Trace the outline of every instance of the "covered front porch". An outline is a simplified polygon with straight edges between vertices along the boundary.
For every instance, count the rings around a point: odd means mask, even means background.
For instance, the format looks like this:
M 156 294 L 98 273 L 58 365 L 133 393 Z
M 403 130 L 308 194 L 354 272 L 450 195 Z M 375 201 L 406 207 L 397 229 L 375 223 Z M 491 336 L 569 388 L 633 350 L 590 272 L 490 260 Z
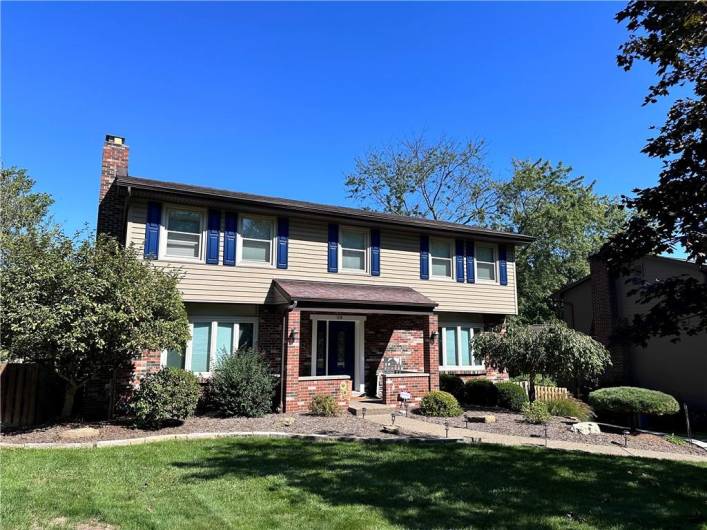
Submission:
M 385 404 L 395 404 L 401 399 L 407 399 L 414 404 L 427 392 L 439 386 L 439 355 L 437 333 L 437 316 L 433 312 L 436 303 L 413 289 L 405 287 L 383 287 L 297 280 L 274 280 L 274 302 L 286 305 L 283 354 L 282 410 L 286 412 L 307 411 L 313 397 L 318 394 L 334 395 L 341 407 L 347 407 L 352 397 L 363 396 L 380 399 Z

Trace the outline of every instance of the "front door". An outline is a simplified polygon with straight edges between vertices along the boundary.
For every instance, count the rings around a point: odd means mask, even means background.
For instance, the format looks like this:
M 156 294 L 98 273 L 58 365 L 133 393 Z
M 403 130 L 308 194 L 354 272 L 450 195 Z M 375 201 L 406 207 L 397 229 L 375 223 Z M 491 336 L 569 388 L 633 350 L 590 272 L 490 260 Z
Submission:
M 347 321 L 329 321 L 328 346 L 328 371 L 329 375 L 349 375 L 353 382 L 355 370 L 355 322 Z

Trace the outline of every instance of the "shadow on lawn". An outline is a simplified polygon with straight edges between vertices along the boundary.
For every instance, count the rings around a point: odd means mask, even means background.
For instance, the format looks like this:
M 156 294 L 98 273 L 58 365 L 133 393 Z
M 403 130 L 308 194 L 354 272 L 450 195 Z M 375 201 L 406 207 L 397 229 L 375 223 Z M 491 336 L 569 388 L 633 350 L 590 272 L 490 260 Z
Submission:
M 257 440 L 217 442 L 196 461 L 174 463 L 177 467 L 188 470 L 185 481 L 196 482 L 229 477 L 241 478 L 276 475 L 283 477 L 296 498 L 303 492 L 314 494 L 330 505 L 362 505 L 371 507 L 393 524 L 416 528 L 473 526 L 554 528 L 578 523 L 625 528 L 698 528 L 707 521 L 707 468 L 672 462 L 623 459 L 529 448 L 510 448 L 486 446 L 403 444 L 399 445 L 314 443 L 300 440 Z

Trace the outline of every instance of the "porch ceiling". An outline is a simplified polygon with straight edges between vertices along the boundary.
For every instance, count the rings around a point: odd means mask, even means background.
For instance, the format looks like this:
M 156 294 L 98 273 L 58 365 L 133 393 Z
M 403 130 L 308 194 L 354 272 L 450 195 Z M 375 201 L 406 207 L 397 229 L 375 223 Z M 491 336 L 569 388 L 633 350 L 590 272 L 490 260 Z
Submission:
M 415 290 L 409 287 L 384 286 L 298 280 L 273 279 L 273 288 L 290 303 L 295 302 L 330 304 L 339 304 L 349 306 L 383 306 L 404 307 L 431 310 L 439 304 Z

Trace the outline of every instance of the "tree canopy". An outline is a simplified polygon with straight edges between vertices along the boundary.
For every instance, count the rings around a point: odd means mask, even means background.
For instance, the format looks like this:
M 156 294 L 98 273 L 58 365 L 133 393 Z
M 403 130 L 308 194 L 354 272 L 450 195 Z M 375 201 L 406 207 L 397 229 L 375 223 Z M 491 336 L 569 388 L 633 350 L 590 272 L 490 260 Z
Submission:
M 655 104 L 660 98 L 671 96 L 675 98 L 658 133 L 648 141 L 642 151 L 649 156 L 663 161 L 657 186 L 634 190 L 634 196 L 624 198 L 624 204 L 634 212 L 625 228 L 613 237 L 600 254 L 612 270 L 630 275 L 631 266 L 638 258 L 650 254 L 671 253 L 682 248 L 698 267 L 707 264 L 707 52 L 707 3 L 703 1 L 669 2 L 631 1 L 615 18 L 626 25 L 630 38 L 621 46 L 617 61 L 619 66 L 629 72 L 639 60 L 656 66 L 657 82 L 649 86 L 643 105 Z M 651 305 L 645 313 L 634 317 L 632 331 L 633 338 L 641 343 L 653 335 L 670 336 L 676 341 L 681 334 L 696 334 L 707 330 L 707 283 L 685 276 L 660 282 L 636 281 L 639 301 Z

